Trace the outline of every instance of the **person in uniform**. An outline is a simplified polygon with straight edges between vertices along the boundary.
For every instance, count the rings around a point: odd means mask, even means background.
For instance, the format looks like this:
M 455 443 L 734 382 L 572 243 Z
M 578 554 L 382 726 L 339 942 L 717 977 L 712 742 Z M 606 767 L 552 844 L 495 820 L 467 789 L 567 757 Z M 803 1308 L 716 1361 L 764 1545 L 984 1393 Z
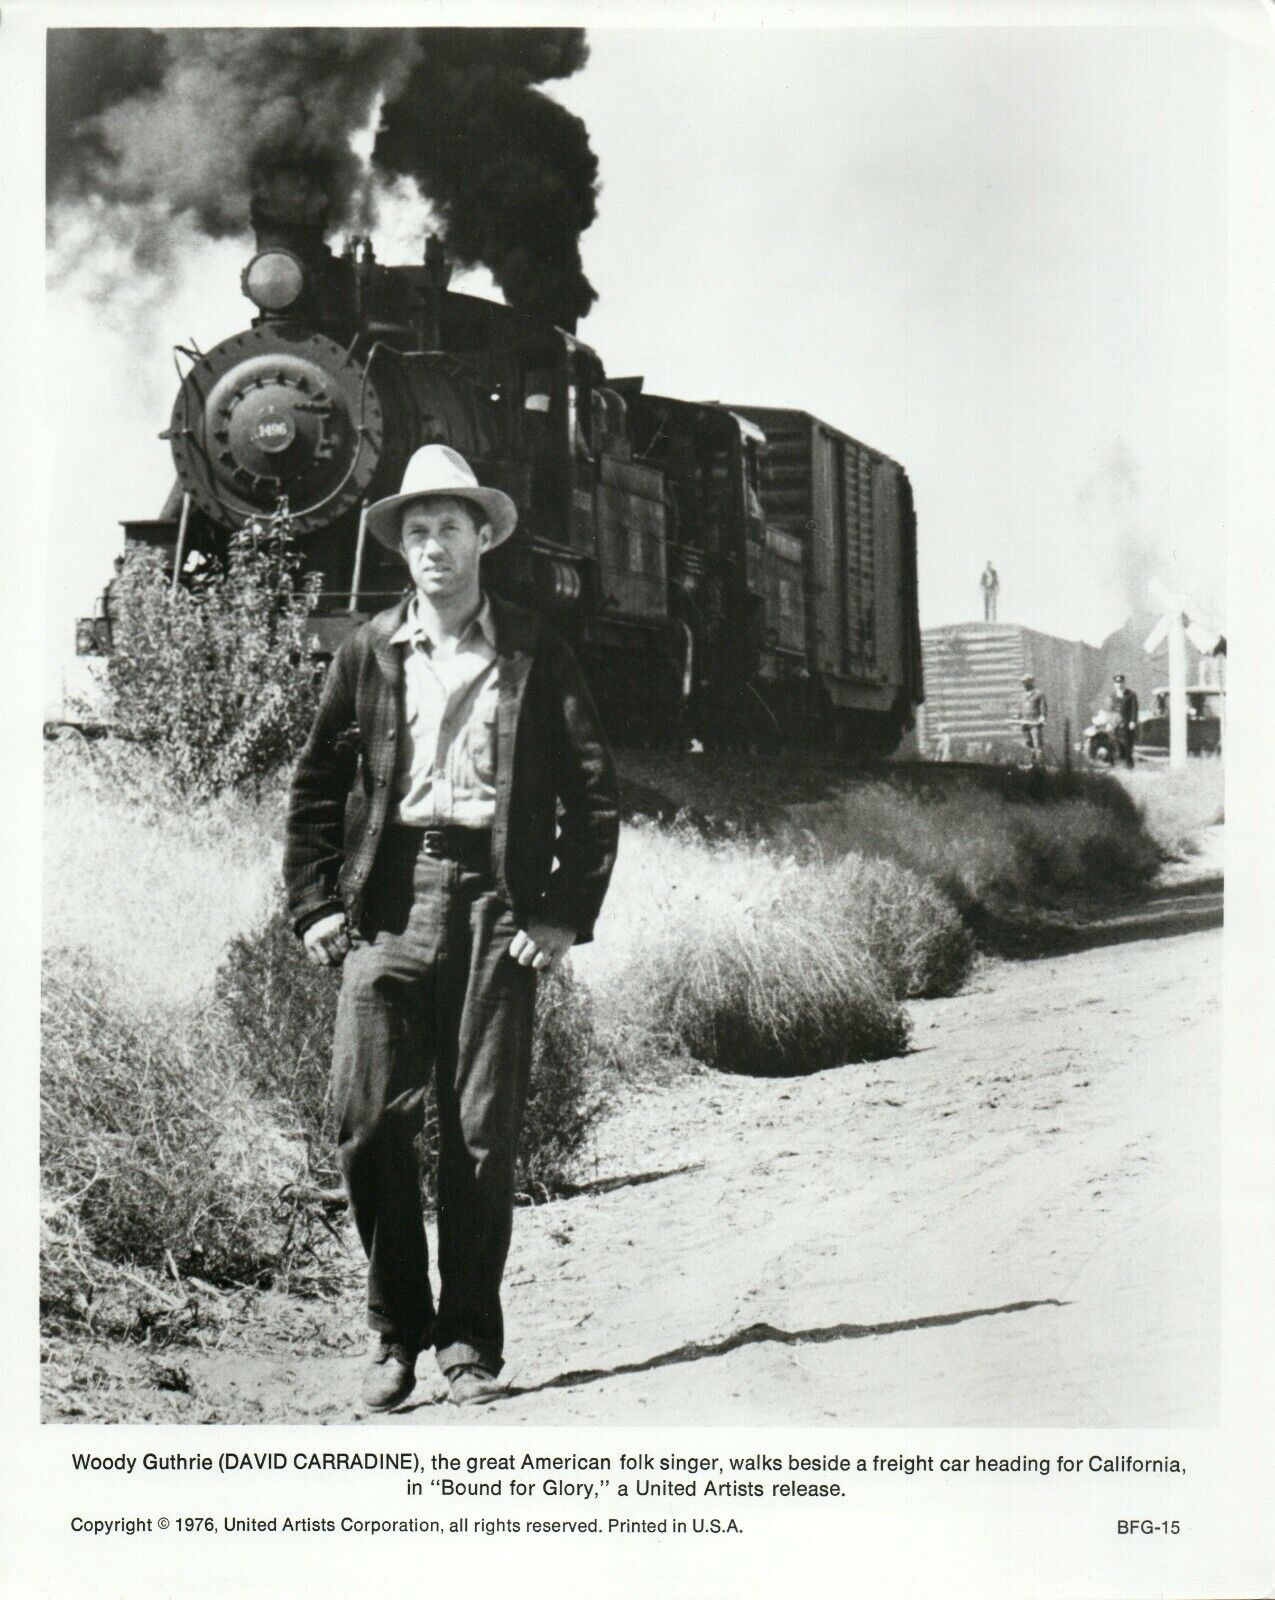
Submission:
M 1109 702 L 1109 709 L 1114 720 L 1117 759 L 1129 768 L 1134 767 L 1134 747 L 1138 723 L 1139 708 L 1136 693 L 1126 686 L 1125 675 L 1117 672 L 1113 677 L 1113 684 Z
M 516 1153 L 529 1082 L 536 977 L 593 934 L 618 847 L 618 798 L 614 767 L 588 691 L 570 650 L 537 616 L 483 591 L 479 560 L 513 533 L 517 507 L 502 491 L 481 486 L 462 455 L 433 443 L 412 455 L 399 493 L 376 502 L 366 513 L 367 531 L 407 563 L 413 589 L 342 642 L 327 672 L 321 704 L 293 777 L 288 805 L 284 869 L 291 917 L 311 962 L 344 967 L 333 1041 L 332 1079 L 340 1161 L 353 1217 L 368 1259 L 367 1318 L 373 1333 L 361 1401 L 372 1412 L 393 1409 L 413 1391 L 417 1353 L 431 1346 L 457 1404 L 481 1403 L 499 1396 L 504 1339 L 500 1286 L 511 1236 Z M 415 1149 L 431 1075 L 438 1113 L 438 1299 L 433 1296 Z
M 123 555 L 114 558 L 113 574 L 104 587 L 98 605 L 93 629 L 95 650 L 108 655 L 113 647 L 115 627 L 119 620 L 119 590 L 123 579 L 126 562 Z
M 1033 674 L 1024 674 L 1021 680 L 1022 692 L 1020 707 L 1020 723 L 1025 743 L 1033 766 L 1041 764 L 1044 758 L 1044 728 L 1047 715 L 1047 705 L 1044 693 L 1036 688 Z

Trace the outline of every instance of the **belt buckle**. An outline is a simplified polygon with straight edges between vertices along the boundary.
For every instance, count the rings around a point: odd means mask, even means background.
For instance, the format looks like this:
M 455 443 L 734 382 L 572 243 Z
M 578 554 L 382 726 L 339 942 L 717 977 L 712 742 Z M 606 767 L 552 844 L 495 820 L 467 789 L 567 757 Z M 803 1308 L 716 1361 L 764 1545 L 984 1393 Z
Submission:
M 422 842 L 425 853 L 435 859 L 441 859 L 445 849 L 445 839 L 444 830 L 439 826 L 427 826 L 423 831 Z

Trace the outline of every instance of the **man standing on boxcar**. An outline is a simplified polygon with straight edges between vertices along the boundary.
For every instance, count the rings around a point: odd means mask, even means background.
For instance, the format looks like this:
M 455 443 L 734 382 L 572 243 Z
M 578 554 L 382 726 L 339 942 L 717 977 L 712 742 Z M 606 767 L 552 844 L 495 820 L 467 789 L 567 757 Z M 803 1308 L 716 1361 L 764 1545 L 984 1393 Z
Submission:
M 368 1410 L 389 1411 L 412 1393 L 417 1353 L 432 1345 L 454 1403 L 481 1403 L 498 1395 L 505 1337 L 499 1289 L 511 1235 L 516 1151 L 529 1080 L 536 976 L 591 936 L 614 862 L 618 831 L 616 775 L 587 690 L 571 652 L 535 615 L 483 592 L 479 558 L 512 535 L 517 509 L 503 492 L 481 486 L 464 458 L 443 445 L 428 445 L 410 460 L 400 492 L 368 508 L 367 531 L 406 561 L 415 590 L 345 640 L 329 668 L 319 711 L 294 775 L 288 809 L 285 869 L 291 917 L 312 962 L 344 967 L 333 1046 L 333 1087 L 341 1162 L 353 1216 L 368 1258 L 368 1321 L 374 1337 L 361 1395 Z M 431 1074 L 439 1113 L 438 1300 L 433 1301 L 415 1150 Z
M 997 621 L 997 607 L 1000 584 L 998 574 L 989 558 L 980 579 L 980 586 L 982 591 L 984 620 L 992 622 Z
M 1113 677 L 1113 686 L 1109 701 L 1109 709 L 1113 716 L 1118 758 L 1131 770 L 1134 765 L 1134 747 L 1137 731 L 1139 708 L 1136 693 L 1126 686 L 1125 676 L 1117 672 Z
M 1022 693 L 1020 705 L 1020 721 L 1024 739 L 1033 766 L 1042 764 L 1044 755 L 1044 728 L 1047 715 L 1047 704 L 1045 694 L 1036 687 L 1033 674 L 1025 674 L 1022 678 Z

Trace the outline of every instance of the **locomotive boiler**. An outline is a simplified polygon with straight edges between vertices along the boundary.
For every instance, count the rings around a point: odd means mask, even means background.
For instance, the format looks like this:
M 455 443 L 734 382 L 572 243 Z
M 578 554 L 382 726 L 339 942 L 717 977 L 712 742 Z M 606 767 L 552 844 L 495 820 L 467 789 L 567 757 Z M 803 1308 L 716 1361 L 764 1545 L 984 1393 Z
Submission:
M 497 591 L 543 612 L 574 645 L 615 737 L 824 743 L 867 755 L 893 750 L 922 696 L 914 514 L 909 479 L 900 464 L 803 412 L 684 400 L 647 393 L 640 378 L 609 378 L 597 355 L 565 329 L 532 321 L 505 305 L 450 291 L 446 254 L 431 238 L 419 266 L 382 266 L 369 239 L 353 238 L 338 256 L 327 246 L 321 209 L 256 199 L 256 248 L 241 281 L 256 310 L 249 326 L 206 351 L 179 347 L 180 383 L 168 431 L 177 482 L 159 518 L 125 522 L 127 540 L 161 546 L 177 573 L 199 552 L 217 557 L 234 531 L 252 520 L 285 513 L 305 571 L 321 574 L 314 624 L 315 650 L 330 654 L 345 633 L 401 594 L 404 571 L 364 530 L 363 509 L 398 486 L 406 460 L 418 445 L 442 441 L 464 454 L 483 481 L 510 493 L 520 510 L 516 535 L 484 561 L 485 578 Z

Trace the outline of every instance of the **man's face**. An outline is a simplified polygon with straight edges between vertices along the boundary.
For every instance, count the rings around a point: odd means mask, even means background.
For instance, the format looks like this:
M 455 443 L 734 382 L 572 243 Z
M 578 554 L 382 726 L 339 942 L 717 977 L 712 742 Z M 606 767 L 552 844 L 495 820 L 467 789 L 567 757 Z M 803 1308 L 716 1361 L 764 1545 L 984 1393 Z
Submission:
M 402 514 L 401 543 L 414 584 L 429 599 L 444 600 L 469 593 L 477 589 L 480 555 L 489 548 L 493 537 L 490 525 L 482 521 L 481 509 L 463 499 L 439 495 L 410 504 Z

